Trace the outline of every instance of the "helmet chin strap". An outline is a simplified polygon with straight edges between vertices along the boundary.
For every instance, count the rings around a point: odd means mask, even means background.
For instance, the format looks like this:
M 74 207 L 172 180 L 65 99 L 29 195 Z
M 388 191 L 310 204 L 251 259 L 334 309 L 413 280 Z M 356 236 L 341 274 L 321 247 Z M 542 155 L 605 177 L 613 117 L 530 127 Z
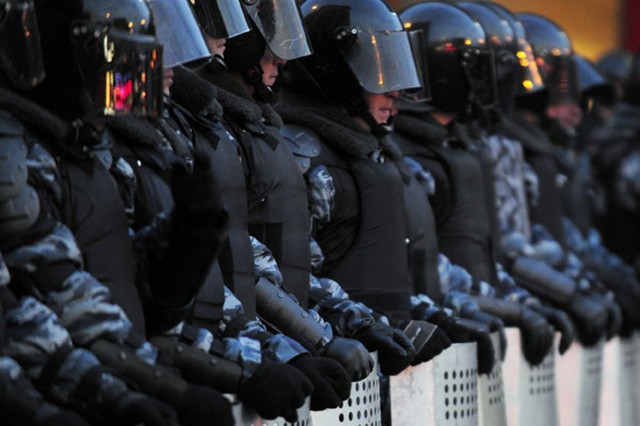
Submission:
M 256 100 L 268 103 L 274 102 L 275 96 L 272 88 L 264 84 L 262 77 L 264 72 L 260 64 L 258 64 L 246 70 L 241 72 L 241 74 L 246 83 L 254 87 L 254 92 L 253 96 Z
M 361 117 L 369 127 L 373 135 L 379 138 L 387 135 L 393 131 L 392 116 L 384 123 L 379 123 L 374 117 L 369 110 L 369 106 L 361 96 L 360 99 L 351 102 L 347 107 L 348 113 L 353 117 Z
M 368 110 L 366 112 L 359 114 L 359 115 L 371 129 L 371 133 L 378 138 L 383 137 L 389 134 L 393 131 L 393 119 L 391 116 L 385 123 L 379 123 Z

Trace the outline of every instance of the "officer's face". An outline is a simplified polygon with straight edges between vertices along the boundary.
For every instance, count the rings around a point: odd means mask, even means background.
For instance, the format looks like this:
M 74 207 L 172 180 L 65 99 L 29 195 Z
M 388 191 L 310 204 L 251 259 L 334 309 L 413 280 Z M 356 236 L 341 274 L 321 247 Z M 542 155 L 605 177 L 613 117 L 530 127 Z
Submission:
M 267 47 L 265 52 L 260 62 L 263 72 L 263 83 L 267 86 L 273 86 L 278 76 L 280 66 L 284 66 L 286 60 L 281 59 L 278 57 Z
M 550 105 L 546 111 L 548 116 L 558 121 L 564 128 L 576 128 L 580 123 L 582 119 L 582 109 L 577 105 L 573 103 L 567 104 Z
M 369 111 L 374 118 L 379 123 L 386 123 L 396 110 L 394 105 L 394 101 L 399 95 L 399 91 L 388 92 L 383 94 L 375 94 L 364 91 L 364 97 L 369 107 Z
M 211 51 L 212 55 L 219 55 L 220 57 L 224 57 L 224 53 L 227 39 L 226 38 L 220 39 L 216 39 L 208 36 L 204 36 L 206 37 L 206 41 L 210 51 Z
M 170 94 L 170 89 L 173 83 L 173 79 L 174 73 L 172 68 L 164 68 L 163 73 L 163 93 L 167 96 L 171 95 Z

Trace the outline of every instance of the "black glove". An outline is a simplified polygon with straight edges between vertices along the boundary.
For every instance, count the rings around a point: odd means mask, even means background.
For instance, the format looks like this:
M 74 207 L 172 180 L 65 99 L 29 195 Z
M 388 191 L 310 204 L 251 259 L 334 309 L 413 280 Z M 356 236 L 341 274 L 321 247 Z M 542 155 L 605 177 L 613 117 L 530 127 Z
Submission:
M 288 363 L 299 370 L 312 382 L 314 390 L 311 396 L 311 409 L 316 411 L 338 407 L 342 401 L 346 400 L 349 396 L 351 387 L 351 379 L 348 372 L 336 361 L 328 358 L 314 357 L 307 355 L 303 355 L 295 358 Z
M 351 377 L 352 381 L 358 381 L 367 377 L 372 370 L 375 364 L 371 356 L 363 344 L 356 340 L 339 337 L 334 337 L 331 341 L 320 350 L 320 355 L 336 360 L 344 367 Z
M 499 332 L 499 339 L 501 359 L 503 362 L 505 357 L 507 348 L 507 339 L 505 334 L 504 325 L 503 321 L 499 318 L 493 315 L 480 311 L 476 311 L 464 316 L 465 318 L 482 323 L 488 327 L 490 333 Z
M 39 406 L 36 415 L 36 419 L 34 425 L 37 426 L 90 426 L 90 423 L 80 415 L 72 411 L 65 410 L 51 404 L 45 403 L 40 408 Z M 25 423 L 14 423 L 17 424 L 27 424 Z M 9 421 L 8 424 L 14 424 Z
M 607 321 L 606 334 L 607 340 L 609 340 L 620 332 L 623 324 L 623 315 L 621 309 L 614 300 L 602 294 L 597 293 L 593 293 L 588 296 L 596 302 L 604 306 L 607 312 Z
M 415 349 L 408 337 L 401 330 L 379 323 L 375 323 L 370 327 L 358 332 L 354 337 L 364 345 L 370 352 L 378 351 L 379 360 L 381 371 L 384 375 L 396 375 L 409 366 L 414 357 Z
M 478 296 L 476 300 L 482 310 L 498 317 L 503 321 L 505 325 L 519 327 L 521 334 L 521 344 L 523 353 L 526 360 L 533 365 L 537 365 L 542 362 L 544 358 L 548 353 L 553 343 L 553 330 L 543 316 L 514 301 Z
M 120 397 L 115 403 L 111 412 L 110 423 L 120 425 L 137 425 L 141 423 L 150 426 L 154 425 L 161 426 L 177 426 L 178 422 L 176 413 L 173 408 L 163 403 L 138 392 L 127 392 Z
M 586 347 L 592 346 L 596 344 L 605 336 L 607 327 L 608 316 L 606 307 L 592 300 L 586 295 L 578 294 L 566 308 L 574 323 L 580 343 Z
M 517 325 L 520 329 L 522 338 L 521 340 L 523 353 L 526 360 L 531 364 L 535 366 L 541 363 L 549 352 L 553 344 L 553 339 L 554 335 L 553 330 L 550 325 L 543 316 L 527 308 L 522 307 L 522 317 Z
M 620 335 L 623 337 L 630 337 L 636 329 L 640 329 L 640 309 L 637 308 L 640 306 L 640 292 L 635 289 L 630 289 L 626 291 L 614 291 L 615 300 L 622 312 L 623 320 L 623 324 L 620 331 Z
M 575 331 L 572 323 L 568 315 L 561 310 L 546 306 L 540 305 L 529 306 L 529 308 L 543 316 L 547 321 L 547 322 L 553 326 L 555 330 L 561 334 L 561 338 L 559 343 L 558 350 L 561 355 L 565 353 L 571 345 L 575 338 Z
M 202 426 L 214 424 L 222 426 L 234 426 L 234 420 L 229 400 L 219 393 L 211 388 L 199 385 L 189 384 L 182 400 L 178 408 L 178 414 L 181 426 Z
M 458 343 L 477 342 L 478 374 L 489 374 L 493 368 L 495 360 L 495 352 L 488 327 L 482 323 L 468 319 L 452 317 L 441 310 L 429 316 L 428 321 L 437 325 L 445 332 L 452 342 Z
M 452 343 L 445 331 L 436 326 L 431 337 L 428 341 L 420 350 L 415 353 L 411 365 L 414 366 L 424 362 L 428 362 L 429 361 L 446 349 L 451 346 Z
M 297 408 L 303 405 L 307 396 L 311 395 L 313 388 L 311 381 L 299 370 L 289 365 L 280 363 L 263 358 L 261 365 L 252 376 L 240 384 L 238 392 L 238 398 L 252 407 L 264 418 L 271 419 L 281 416 L 293 424 L 297 419 Z

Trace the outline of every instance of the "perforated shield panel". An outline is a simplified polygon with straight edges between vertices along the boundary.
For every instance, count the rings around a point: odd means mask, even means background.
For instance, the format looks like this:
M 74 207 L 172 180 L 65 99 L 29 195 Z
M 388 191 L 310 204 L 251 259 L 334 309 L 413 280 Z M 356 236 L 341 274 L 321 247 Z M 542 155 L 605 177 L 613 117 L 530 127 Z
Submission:
M 594 426 L 598 425 L 599 407 L 598 403 L 600 395 L 602 369 L 603 341 L 592 347 L 586 348 L 579 344 L 574 342 L 570 349 L 561 357 L 557 357 L 557 383 L 559 395 L 562 395 L 562 402 L 559 406 L 559 418 L 562 426 Z
M 516 328 L 506 328 L 506 334 L 509 345 L 503 366 L 504 391 L 508 424 L 516 426 L 540 425 L 553 426 L 558 424 L 556 400 L 555 367 L 555 348 L 550 352 L 539 366 L 533 367 L 525 360 L 521 350 L 521 340 L 520 331 Z
M 352 383 L 351 394 L 349 399 L 341 404 L 338 408 L 334 409 L 312 412 L 313 424 L 319 426 L 381 426 L 380 389 L 380 385 L 378 375 L 378 362 L 377 353 L 372 354 L 375 361 L 375 365 L 370 375 L 366 378 L 358 382 Z
M 496 332 L 491 335 L 496 357 L 494 367 L 492 371 L 489 375 L 481 375 L 478 380 L 479 412 L 479 424 L 486 426 L 502 426 L 506 425 L 506 412 L 504 391 L 502 361 L 502 355 L 500 349 L 500 340 L 499 333 Z

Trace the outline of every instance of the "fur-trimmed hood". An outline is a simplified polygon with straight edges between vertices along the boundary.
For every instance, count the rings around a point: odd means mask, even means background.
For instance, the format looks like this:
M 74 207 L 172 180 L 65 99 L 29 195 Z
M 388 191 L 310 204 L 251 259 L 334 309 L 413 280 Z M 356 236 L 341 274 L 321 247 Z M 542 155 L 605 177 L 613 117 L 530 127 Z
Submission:
M 174 83 L 171 89 L 171 98 L 178 104 L 182 106 L 195 115 L 201 115 L 218 120 L 222 118 L 223 110 L 222 105 L 217 101 L 218 90 L 213 84 L 192 72 L 182 67 L 176 67 L 174 71 L 174 75 L 173 79 Z
M 402 153 L 395 143 L 388 137 L 378 139 L 369 132 L 361 128 L 359 124 L 340 106 L 332 105 L 309 97 L 284 90 L 281 94 L 279 101 L 276 105 L 276 109 L 280 114 L 285 122 L 300 125 L 311 129 L 318 133 L 323 140 L 334 148 L 351 156 L 364 159 L 377 150 L 381 149 L 386 155 L 395 160 L 402 158 Z
M 410 140 L 417 141 L 423 144 L 428 144 L 440 145 L 443 141 L 449 137 L 449 133 L 446 128 L 433 120 L 426 114 L 412 114 L 401 110 L 394 120 L 394 130 L 399 134 Z
M 72 128 L 69 124 L 51 112 L 21 95 L 1 87 L 0 88 L 0 107 L 8 111 L 22 122 L 32 129 L 36 129 L 43 134 L 54 138 L 59 141 L 64 141 L 70 137 Z
M 200 71 L 199 76 L 215 86 L 217 90 L 217 100 L 222 106 L 225 115 L 228 115 L 240 122 L 247 123 L 262 123 L 279 128 L 282 127 L 282 119 L 277 113 L 271 105 L 257 101 L 249 95 L 241 85 L 234 79 L 229 71 L 221 64 L 214 60 Z

